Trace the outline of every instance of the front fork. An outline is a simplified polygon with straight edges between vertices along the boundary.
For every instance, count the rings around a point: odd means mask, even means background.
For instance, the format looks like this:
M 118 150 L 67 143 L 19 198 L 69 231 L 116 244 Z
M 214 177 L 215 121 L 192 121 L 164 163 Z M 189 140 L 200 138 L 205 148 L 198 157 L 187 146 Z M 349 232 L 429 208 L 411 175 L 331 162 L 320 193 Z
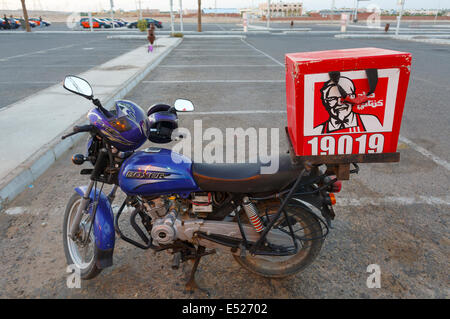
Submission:
M 88 207 L 90 200 L 90 194 L 94 185 L 94 181 L 91 180 L 82 198 L 82 200 L 78 208 L 75 216 L 74 221 L 71 225 L 70 232 L 71 239 L 74 240 L 79 229 L 80 223 L 83 216 L 83 215 L 88 213 Z
M 71 224 L 70 233 L 71 238 L 74 239 L 79 229 L 80 223 L 83 216 L 88 213 L 88 209 L 90 201 L 91 200 L 90 195 L 94 185 L 94 181 L 91 181 L 87 188 L 82 197 L 82 200 L 77 210 L 75 218 L 73 223 Z M 107 198 L 110 204 L 114 201 L 116 192 L 117 192 L 118 186 L 114 185 L 113 189 L 111 191 L 108 195 Z

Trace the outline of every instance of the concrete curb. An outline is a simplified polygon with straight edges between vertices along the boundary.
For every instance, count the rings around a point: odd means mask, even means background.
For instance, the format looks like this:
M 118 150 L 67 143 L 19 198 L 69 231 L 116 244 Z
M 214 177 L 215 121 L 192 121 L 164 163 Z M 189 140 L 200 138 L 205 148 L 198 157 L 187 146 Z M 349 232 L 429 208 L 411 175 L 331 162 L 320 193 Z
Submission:
M 202 39 L 244 39 L 246 38 L 246 35 L 242 34 L 243 35 L 202 35 L 198 34 L 196 35 L 192 34 L 191 36 L 190 34 L 184 36 L 185 38 Z
M 246 38 L 246 36 L 244 35 L 214 35 L 204 34 L 206 35 L 200 34 L 187 34 L 182 37 L 187 38 L 202 38 L 213 39 L 218 38 L 222 39 L 235 38 L 239 39 Z M 111 35 L 113 36 L 108 36 L 107 39 L 116 40 L 146 40 L 148 36 L 144 35 Z
M 28 187 L 32 187 L 33 182 L 40 176 L 65 152 L 86 135 L 86 134 L 78 134 L 62 140 L 59 136 L 54 139 L 42 147 L 17 167 L 10 171 L 0 185 L 0 211 L 4 208 L 5 204 L 9 202 L 17 196 Z M 126 81 L 111 94 L 102 100 L 105 107 L 112 108 L 114 101 L 123 97 L 130 91 L 144 78 L 175 48 L 182 42 L 181 38 L 166 49 L 157 59 L 153 61 L 142 70 Z M 65 131 L 69 131 L 73 126 L 87 123 L 86 116 L 84 115 L 71 124 Z
M 393 35 L 372 35 L 350 34 L 338 34 L 333 37 L 340 38 L 351 38 L 374 39 L 390 39 L 407 41 L 427 43 L 434 44 L 446 45 L 450 45 L 450 35 L 428 35 L 424 36 L 416 35 L 415 36 L 409 35 L 401 35 L 397 36 Z

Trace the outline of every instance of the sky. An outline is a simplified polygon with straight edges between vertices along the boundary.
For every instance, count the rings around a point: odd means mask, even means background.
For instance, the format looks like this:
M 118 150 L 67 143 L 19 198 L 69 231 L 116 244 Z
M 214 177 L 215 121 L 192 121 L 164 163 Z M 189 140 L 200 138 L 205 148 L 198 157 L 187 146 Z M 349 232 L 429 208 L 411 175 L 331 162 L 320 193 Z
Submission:
M 83 11 L 97 11 L 110 8 L 110 0 L 26 0 L 28 10 L 41 10 L 64 11 L 78 12 Z M 218 8 L 238 8 L 256 6 L 260 3 L 266 2 L 266 0 L 202 0 L 202 7 L 207 8 L 214 8 L 216 3 Z M 405 0 L 405 9 L 419 9 L 423 8 L 427 9 L 446 8 L 450 8 L 450 0 Z M 302 2 L 305 10 L 312 10 L 327 9 L 331 8 L 332 0 L 305 0 L 301 1 L 289 0 L 286 1 L 272 0 L 271 3 L 282 2 Z M 360 2 L 359 7 L 365 7 L 376 4 L 382 9 L 398 9 L 397 0 L 370 0 Z M 169 10 L 169 0 L 141 0 L 143 10 L 147 8 L 153 9 Z M 113 0 L 116 9 L 134 10 L 138 8 L 137 4 L 138 0 Z M 0 0 L 0 10 L 5 9 L 12 10 L 21 8 L 20 0 Z M 356 0 L 334 0 L 336 8 L 354 8 Z M 189 9 L 193 9 L 197 8 L 197 0 L 182 0 L 183 8 Z M 179 0 L 173 0 L 174 10 L 178 10 L 179 6 Z

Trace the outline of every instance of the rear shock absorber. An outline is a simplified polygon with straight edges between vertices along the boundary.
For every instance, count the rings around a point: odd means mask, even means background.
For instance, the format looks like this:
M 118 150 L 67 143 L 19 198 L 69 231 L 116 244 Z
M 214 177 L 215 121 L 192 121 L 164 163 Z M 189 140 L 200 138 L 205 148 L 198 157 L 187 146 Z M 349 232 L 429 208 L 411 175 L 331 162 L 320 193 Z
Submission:
M 248 197 L 244 197 L 242 205 L 246 213 L 248 218 L 258 234 L 264 230 L 264 227 L 260 218 L 258 214 L 258 211 L 255 205 L 250 201 Z

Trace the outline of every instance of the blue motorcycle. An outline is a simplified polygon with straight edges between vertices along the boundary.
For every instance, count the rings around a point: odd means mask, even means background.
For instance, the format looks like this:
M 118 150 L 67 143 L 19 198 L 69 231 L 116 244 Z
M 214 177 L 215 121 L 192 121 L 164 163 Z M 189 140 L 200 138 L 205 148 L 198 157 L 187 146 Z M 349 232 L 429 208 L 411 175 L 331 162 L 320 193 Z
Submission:
M 334 215 L 332 205 L 334 197 L 332 193 L 340 191 L 340 182 L 325 169 L 324 165 L 294 164 L 290 155 L 280 156 L 278 173 L 272 174 L 260 174 L 261 164 L 255 163 L 221 164 L 194 163 L 188 158 L 164 148 L 154 147 L 138 150 L 147 140 L 157 144 L 166 143 L 181 137 L 174 134 L 178 126 L 177 112 L 189 112 L 195 109 L 189 100 L 177 99 L 173 105 L 159 104 L 151 106 L 147 112 L 133 102 L 124 100 L 116 101 L 113 111 L 105 109 L 98 99 L 94 98 L 92 88 L 88 82 L 76 76 L 67 76 L 64 81 L 64 88 L 91 100 L 96 107 L 88 112 L 89 125 L 74 126 L 73 131 L 61 138 L 84 132 L 90 133 L 86 154 L 77 154 L 72 157 L 72 162 L 77 165 L 88 162 L 94 167 L 82 169 L 81 174 L 91 177 L 88 185 L 77 187 L 66 208 L 63 226 L 64 249 L 68 264 L 79 268 L 82 279 L 92 279 L 107 267 L 112 266 L 116 234 L 121 239 L 139 248 L 159 251 L 170 250 L 174 256 L 172 268 L 177 269 L 180 263 L 190 259 L 195 261 L 186 287 L 190 290 L 198 288 L 195 282 L 195 273 L 201 257 L 214 253 L 218 249 L 230 253 L 241 266 L 254 273 L 268 278 L 280 278 L 295 274 L 304 269 L 318 256 Z M 140 240 L 131 239 L 123 233 L 119 226 L 119 219 L 125 211 L 128 215 L 130 223 Z M 111 205 L 119 188 L 126 194 L 126 198 L 115 215 Z M 105 184 L 113 185 L 111 192 L 107 195 L 102 191 Z

